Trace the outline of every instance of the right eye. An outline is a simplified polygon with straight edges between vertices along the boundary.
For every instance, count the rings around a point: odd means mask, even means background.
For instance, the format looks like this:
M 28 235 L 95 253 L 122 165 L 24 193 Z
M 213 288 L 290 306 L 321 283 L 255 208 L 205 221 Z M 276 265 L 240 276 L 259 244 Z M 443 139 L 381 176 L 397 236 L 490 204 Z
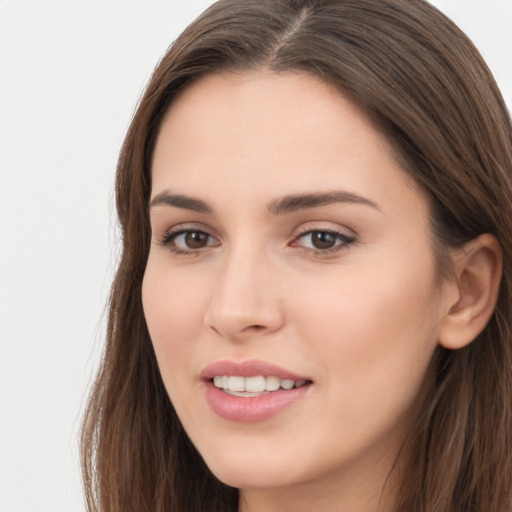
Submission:
M 182 230 L 168 232 L 161 241 L 160 244 L 179 254 L 187 254 L 199 251 L 208 247 L 214 246 L 218 246 L 219 242 L 215 238 L 205 231 L 190 229 L 180 229 Z

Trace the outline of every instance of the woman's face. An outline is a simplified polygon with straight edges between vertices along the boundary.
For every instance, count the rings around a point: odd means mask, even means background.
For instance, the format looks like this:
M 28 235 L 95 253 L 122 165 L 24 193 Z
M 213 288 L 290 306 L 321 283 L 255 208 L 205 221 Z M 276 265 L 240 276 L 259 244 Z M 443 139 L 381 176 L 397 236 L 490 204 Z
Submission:
M 315 78 L 302 74 L 262 72 L 205 77 L 186 90 L 173 105 L 161 125 L 152 163 L 151 247 L 143 285 L 144 312 L 165 387 L 186 431 L 214 474 L 227 484 L 247 489 L 295 488 L 320 482 L 358 482 L 361 489 L 381 483 L 388 473 L 417 404 L 418 395 L 437 342 L 437 334 L 446 303 L 435 276 L 427 198 L 397 164 L 385 139 L 352 103 Z

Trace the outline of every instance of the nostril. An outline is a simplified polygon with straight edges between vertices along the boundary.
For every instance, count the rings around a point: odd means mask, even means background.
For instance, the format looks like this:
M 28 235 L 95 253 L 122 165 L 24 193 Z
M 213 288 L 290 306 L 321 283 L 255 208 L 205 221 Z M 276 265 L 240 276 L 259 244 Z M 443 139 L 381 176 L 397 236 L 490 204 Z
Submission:
M 249 325 L 251 326 L 247 326 L 244 330 L 251 330 L 260 331 L 264 329 L 265 329 L 265 327 L 261 325 Z

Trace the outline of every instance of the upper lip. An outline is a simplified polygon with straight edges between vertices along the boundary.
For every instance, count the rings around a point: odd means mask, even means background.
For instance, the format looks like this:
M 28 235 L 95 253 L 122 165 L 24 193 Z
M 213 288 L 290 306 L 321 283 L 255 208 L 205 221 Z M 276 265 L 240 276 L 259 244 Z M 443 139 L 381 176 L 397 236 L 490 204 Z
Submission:
M 287 379 L 297 381 L 312 381 L 308 377 L 297 374 L 275 364 L 259 360 L 249 360 L 240 362 L 229 360 L 221 360 L 213 363 L 204 368 L 199 376 L 204 380 L 209 380 L 216 376 L 222 376 L 226 375 L 233 376 L 249 377 L 258 376 L 274 376 L 282 379 Z

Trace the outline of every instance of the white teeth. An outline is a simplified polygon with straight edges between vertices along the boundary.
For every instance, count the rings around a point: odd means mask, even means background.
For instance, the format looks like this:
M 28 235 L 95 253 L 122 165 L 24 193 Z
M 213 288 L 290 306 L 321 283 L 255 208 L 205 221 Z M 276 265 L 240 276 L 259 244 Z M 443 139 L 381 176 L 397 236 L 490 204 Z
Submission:
M 266 380 L 266 390 L 269 391 L 276 391 L 279 389 L 280 385 L 280 379 L 276 377 L 272 376 L 268 376 L 265 380 Z
M 281 388 L 287 390 L 300 387 L 306 384 L 305 380 L 298 381 L 294 381 L 290 379 L 280 379 L 275 376 L 255 376 L 245 378 L 241 376 L 224 376 L 214 376 L 213 381 L 215 387 L 222 389 L 231 394 L 238 395 L 240 393 L 244 394 L 238 396 L 255 396 L 267 392 L 276 391 Z
M 245 379 L 245 391 L 250 392 L 262 392 L 266 390 L 266 382 L 264 376 L 257 376 L 255 377 L 250 377 Z
M 293 380 L 285 379 L 283 380 L 281 380 L 281 387 L 282 387 L 286 390 L 292 389 L 294 385 L 294 381 Z
M 244 377 L 236 376 L 229 376 L 228 381 L 228 389 L 232 391 L 236 391 L 241 392 L 245 391 L 245 381 Z

